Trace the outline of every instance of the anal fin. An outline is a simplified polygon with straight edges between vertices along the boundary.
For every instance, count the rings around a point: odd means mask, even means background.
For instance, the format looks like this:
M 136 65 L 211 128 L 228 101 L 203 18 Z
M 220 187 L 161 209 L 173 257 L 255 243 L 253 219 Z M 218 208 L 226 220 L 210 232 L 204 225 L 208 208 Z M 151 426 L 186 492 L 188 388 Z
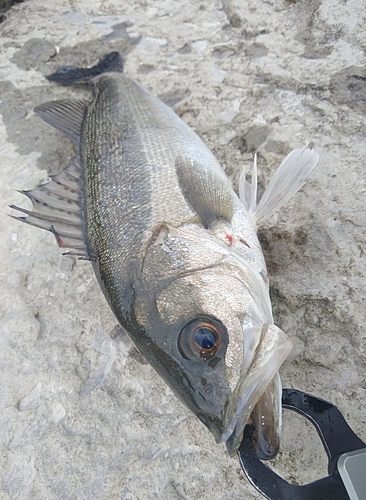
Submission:
M 20 191 L 24 194 L 31 200 L 33 206 L 31 211 L 14 205 L 9 207 L 26 215 L 22 217 L 15 217 L 16 219 L 39 228 L 47 230 L 53 233 L 59 246 L 63 248 L 73 249 L 66 253 L 78 256 L 85 259 L 89 259 L 85 234 L 82 194 L 81 187 L 82 183 L 81 176 L 81 168 L 78 164 L 77 159 L 74 159 L 69 166 L 58 174 L 50 177 L 50 181 L 40 185 L 33 189 L 28 191 Z

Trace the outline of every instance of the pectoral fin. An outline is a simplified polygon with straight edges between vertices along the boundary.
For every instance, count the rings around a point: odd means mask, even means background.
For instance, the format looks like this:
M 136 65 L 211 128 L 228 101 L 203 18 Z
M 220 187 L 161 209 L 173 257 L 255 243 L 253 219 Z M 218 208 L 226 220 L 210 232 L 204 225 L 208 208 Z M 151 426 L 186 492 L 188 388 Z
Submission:
M 233 215 L 234 209 L 234 194 L 230 186 L 224 176 L 220 177 L 216 172 L 206 168 L 195 160 L 188 158 L 179 156 L 176 160 L 176 170 L 182 192 L 189 206 L 201 217 L 203 224 L 207 227 L 211 226 L 215 221 L 221 218 L 230 221 Z

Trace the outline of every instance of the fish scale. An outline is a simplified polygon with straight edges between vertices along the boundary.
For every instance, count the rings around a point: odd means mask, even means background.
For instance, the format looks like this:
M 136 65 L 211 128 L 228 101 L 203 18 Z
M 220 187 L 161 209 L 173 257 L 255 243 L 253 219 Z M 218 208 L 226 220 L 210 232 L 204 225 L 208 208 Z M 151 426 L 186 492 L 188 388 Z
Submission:
M 176 115 L 173 111 L 135 83 L 121 75 L 100 76 L 95 84 L 97 88 L 96 98 L 88 109 L 84 122 L 85 139 L 81 145 L 81 155 L 85 169 L 85 193 L 87 232 L 89 250 L 92 255 L 102 255 L 108 247 L 112 264 L 103 259 L 103 264 L 110 269 L 118 270 L 122 287 L 116 293 L 119 297 L 125 288 L 130 288 L 138 272 L 139 262 L 135 255 L 144 251 L 144 243 L 151 238 L 156 227 L 165 222 L 177 227 L 195 215 L 182 195 L 175 170 L 176 155 L 190 153 L 199 162 L 221 170 L 221 166 L 196 135 Z M 114 277 L 99 265 L 99 273 L 111 284 L 108 288 L 111 294 Z M 116 231 L 117 227 L 123 227 L 123 231 Z

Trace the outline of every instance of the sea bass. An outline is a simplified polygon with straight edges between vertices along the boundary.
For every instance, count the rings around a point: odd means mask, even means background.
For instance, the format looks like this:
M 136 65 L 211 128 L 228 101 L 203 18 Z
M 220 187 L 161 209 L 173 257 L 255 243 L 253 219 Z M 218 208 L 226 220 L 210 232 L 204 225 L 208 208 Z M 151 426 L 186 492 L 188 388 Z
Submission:
M 47 79 L 66 85 L 85 84 L 92 90 L 92 100 L 57 100 L 40 105 L 34 110 L 41 118 L 66 134 L 75 143 L 76 155 L 68 167 L 45 184 L 23 193 L 32 201 L 33 210 L 12 207 L 25 214 L 19 220 L 53 232 L 60 247 L 69 249 L 68 253 L 90 260 L 104 294 L 117 319 L 142 354 L 192 412 L 205 424 L 219 442 L 225 442 L 230 455 L 238 449 L 249 417 L 256 425 L 255 445 L 260 458 L 272 458 L 279 447 L 281 416 L 281 387 L 278 370 L 292 348 L 291 339 L 273 323 L 266 266 L 257 235 L 257 228 L 279 209 L 301 186 L 318 161 L 318 154 L 311 149 L 295 150 L 281 164 L 258 204 L 256 199 L 257 183 L 255 165 L 251 183 L 241 177 L 239 198 L 215 157 L 192 130 L 167 106 L 136 82 L 122 75 L 122 59 L 113 51 L 92 68 L 63 67 Z

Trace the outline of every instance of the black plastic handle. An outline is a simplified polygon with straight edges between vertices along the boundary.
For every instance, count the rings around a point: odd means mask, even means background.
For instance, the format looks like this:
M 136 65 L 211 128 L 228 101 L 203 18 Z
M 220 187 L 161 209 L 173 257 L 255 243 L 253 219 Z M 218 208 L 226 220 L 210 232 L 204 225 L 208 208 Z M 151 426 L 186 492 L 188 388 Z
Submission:
M 259 460 L 252 446 L 252 440 L 255 429 L 253 425 L 248 425 L 245 430 L 244 438 L 238 452 L 240 462 L 244 472 L 251 483 L 263 496 L 269 500 L 349 500 L 348 494 L 336 466 L 339 456 L 350 451 L 366 448 L 366 444 L 353 432 L 336 406 L 322 399 L 294 389 L 282 389 L 282 406 L 286 408 L 297 412 L 306 417 L 316 428 L 328 456 L 328 466 L 329 476 L 305 485 L 296 485 L 287 482 Z

